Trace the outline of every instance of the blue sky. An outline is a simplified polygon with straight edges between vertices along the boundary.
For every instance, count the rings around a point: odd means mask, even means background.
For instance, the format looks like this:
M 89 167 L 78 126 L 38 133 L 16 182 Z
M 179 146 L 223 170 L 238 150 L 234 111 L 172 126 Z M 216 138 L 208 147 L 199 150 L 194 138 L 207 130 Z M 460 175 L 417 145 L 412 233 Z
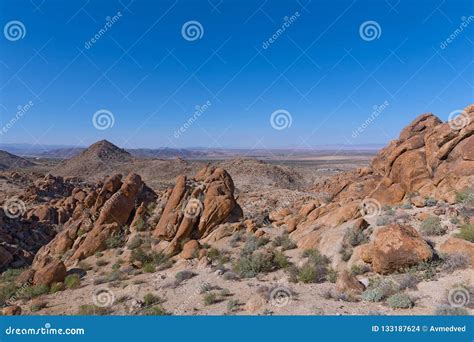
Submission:
M 17 116 L 18 105 L 33 104 L 0 135 L 0 143 L 20 143 L 86 145 L 101 139 L 108 139 L 123 147 L 242 147 L 247 148 L 308 147 L 330 144 L 384 144 L 396 137 L 401 129 L 421 113 L 432 112 L 446 120 L 450 112 L 462 109 L 474 101 L 474 17 L 473 1 L 467 0 L 441 1 L 385 0 L 213 1 L 177 1 L 125 0 L 117 1 L 1 0 L 0 16 L 4 34 L 0 39 L 0 94 L 1 128 Z M 100 110 L 108 110 L 113 117 L 114 125 L 102 131 L 93 125 L 93 115 Z M 20 21 L 25 29 L 21 39 L 7 39 L 6 26 L 12 21 Z M 188 21 L 197 21 L 203 29 L 198 37 L 183 38 L 182 27 Z M 291 125 L 276 130 L 269 119 L 276 110 L 291 118 Z M 361 36 L 360 29 L 365 22 L 375 22 L 375 36 Z M 370 122 L 357 136 L 353 134 L 368 118 Z M 203 112 L 195 115 L 196 107 L 210 103 Z M 113 23 L 103 32 L 107 19 L 116 15 Z M 85 46 L 95 35 L 99 37 L 89 48 Z M 374 105 L 385 107 L 374 116 Z M 451 42 L 443 44 L 451 36 Z

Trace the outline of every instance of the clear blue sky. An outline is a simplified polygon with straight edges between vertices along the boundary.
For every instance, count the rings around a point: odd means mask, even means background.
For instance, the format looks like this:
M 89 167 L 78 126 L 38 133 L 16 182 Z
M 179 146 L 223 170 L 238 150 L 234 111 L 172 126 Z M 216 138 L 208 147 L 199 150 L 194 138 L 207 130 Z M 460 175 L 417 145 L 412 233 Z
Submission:
M 13 41 L 0 36 L 1 128 L 14 117 L 18 106 L 32 101 L 33 106 L 0 137 L 0 142 L 81 145 L 86 145 L 105 138 L 123 147 L 302 147 L 330 144 L 352 144 L 385 143 L 396 137 L 401 129 L 420 113 L 432 112 L 446 120 L 450 112 L 461 109 L 474 101 L 474 19 L 442 49 L 441 44 L 474 13 L 472 0 L 400 0 L 254 1 L 182 0 L 178 1 L 124 0 L 119 1 L 1 0 L 0 11 L 2 29 L 12 20 L 20 21 L 27 31 L 23 38 Z M 100 109 L 110 110 L 114 117 L 114 126 L 105 130 L 97 130 L 92 123 L 92 116 Z M 270 123 L 270 115 L 280 108 L 291 114 L 291 126 L 281 130 L 274 129 Z M 190 42 L 182 37 L 182 25 L 191 20 L 199 22 L 203 29 L 201 38 Z M 359 28 L 365 21 L 375 21 L 380 27 L 379 38 L 368 41 L 361 38 Z M 212 105 L 176 138 L 176 132 L 193 114 L 196 105 L 204 105 L 208 100 Z M 372 113 L 373 107 L 386 102 L 388 106 L 354 139 L 353 133 Z M 88 50 L 84 45 L 106 25 L 106 16 L 114 17 L 120 11 L 121 16 Z M 285 16 L 295 19 L 279 35 Z M 277 39 L 264 50 L 263 43 L 275 34 Z

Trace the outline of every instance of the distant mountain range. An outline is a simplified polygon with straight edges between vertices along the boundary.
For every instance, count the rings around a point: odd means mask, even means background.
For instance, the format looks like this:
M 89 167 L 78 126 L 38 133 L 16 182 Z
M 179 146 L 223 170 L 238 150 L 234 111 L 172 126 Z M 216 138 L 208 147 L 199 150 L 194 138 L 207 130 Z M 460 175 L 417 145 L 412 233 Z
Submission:
M 130 155 L 136 158 L 163 159 L 172 159 L 176 158 L 189 159 L 228 159 L 237 156 L 257 157 L 258 158 L 269 159 L 283 155 L 292 155 L 296 157 L 303 155 L 346 155 L 369 154 L 374 153 L 380 149 L 383 145 L 375 144 L 366 144 L 362 145 L 320 145 L 313 148 L 303 148 L 253 149 L 234 149 L 230 148 L 210 149 L 201 147 L 181 149 L 175 148 L 147 148 L 125 149 Z M 41 145 L 19 144 L 0 144 L 0 149 L 18 156 L 25 157 L 56 159 L 68 159 L 77 156 L 88 148 L 84 147 L 61 145 Z

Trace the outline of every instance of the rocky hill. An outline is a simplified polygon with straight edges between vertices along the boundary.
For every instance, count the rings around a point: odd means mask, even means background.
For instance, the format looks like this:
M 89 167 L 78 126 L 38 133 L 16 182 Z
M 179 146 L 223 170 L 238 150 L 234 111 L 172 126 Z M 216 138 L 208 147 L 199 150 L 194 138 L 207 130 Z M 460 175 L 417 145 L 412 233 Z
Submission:
M 25 159 L 12 154 L 5 151 L 0 151 L 0 171 L 2 171 L 10 169 L 19 169 L 33 166 L 35 164 Z
M 53 173 L 64 176 L 72 176 L 85 177 L 101 173 L 105 170 L 110 173 L 113 173 L 116 165 L 133 161 L 134 158 L 126 151 L 118 147 L 106 140 L 102 140 L 95 143 L 78 155 L 59 164 L 53 171 Z

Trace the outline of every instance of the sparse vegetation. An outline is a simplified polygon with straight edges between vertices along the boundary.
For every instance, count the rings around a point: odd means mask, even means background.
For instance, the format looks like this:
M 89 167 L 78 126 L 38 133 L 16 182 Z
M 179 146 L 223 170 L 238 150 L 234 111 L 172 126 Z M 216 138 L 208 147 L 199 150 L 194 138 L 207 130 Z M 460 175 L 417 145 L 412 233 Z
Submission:
M 447 230 L 447 228 L 441 224 L 441 221 L 439 217 L 432 216 L 425 219 L 422 223 L 420 227 L 421 232 L 425 235 L 430 236 L 438 236 L 446 234 Z
M 32 312 L 36 312 L 41 310 L 47 307 L 47 301 L 36 301 L 35 303 L 31 304 L 30 309 Z
M 93 305 L 81 305 L 78 310 L 78 315 L 83 315 L 87 316 L 96 315 L 105 315 L 109 313 L 109 311 L 108 309 L 104 307 L 100 307 Z
M 146 293 L 143 299 L 143 302 L 145 306 L 149 306 L 157 304 L 161 304 L 164 302 L 160 297 L 155 295 L 151 293 Z
M 283 251 L 293 249 L 297 247 L 296 243 L 290 239 L 288 233 L 284 233 L 281 235 L 276 237 L 272 243 L 273 246 L 276 247 L 281 247 Z
M 240 276 L 244 278 L 250 278 L 254 277 L 258 274 L 264 272 L 270 272 L 279 269 L 284 268 L 289 266 L 290 264 L 286 256 L 281 252 L 271 249 L 261 252 L 253 252 L 249 254 L 246 253 L 241 255 L 241 256 L 233 265 L 233 270 Z
M 203 299 L 204 304 L 207 306 L 214 304 L 218 302 L 218 298 L 217 294 L 216 294 L 212 292 L 207 292 L 209 293 L 205 293 Z
M 437 204 L 437 200 L 431 197 L 427 197 L 426 199 L 425 197 L 425 206 L 430 207 L 432 207 L 436 205 Z
M 368 288 L 362 293 L 362 299 L 366 301 L 373 302 L 379 302 L 385 299 L 389 296 L 396 293 L 399 289 L 397 285 L 391 279 L 387 278 L 378 277 L 376 278 L 371 278 Z
M 460 232 L 455 236 L 457 237 L 474 243 L 474 224 L 465 224 L 460 227 Z
M 442 266 L 442 269 L 447 272 L 450 273 L 454 272 L 455 270 L 468 268 L 471 264 L 471 260 L 470 256 L 466 253 L 454 253 L 444 256 L 444 262 Z
M 412 300 L 407 294 L 403 293 L 397 293 L 387 298 L 387 305 L 393 309 L 408 309 L 413 307 L 414 306 L 414 302 Z
M 175 279 L 176 283 L 179 284 L 185 280 L 187 280 L 197 275 L 193 272 L 188 270 L 184 270 L 177 273 L 176 272 Z
M 78 274 L 73 274 L 66 276 L 66 278 L 64 280 L 64 284 L 67 289 L 75 289 L 79 287 L 80 285 L 80 278 Z
M 232 299 L 228 301 L 227 306 L 227 311 L 229 312 L 233 312 L 237 311 L 237 310 L 239 306 L 239 301 L 235 299 Z
M 164 309 L 161 305 L 157 305 L 146 309 L 144 310 L 143 314 L 149 316 L 160 316 L 171 315 L 169 312 Z
M 49 290 L 49 286 L 45 285 L 33 285 L 21 289 L 18 293 L 18 297 L 21 298 L 26 299 L 28 300 L 48 293 L 50 289 Z
M 173 262 L 167 255 L 162 252 L 154 252 L 148 253 L 144 251 L 142 247 L 139 247 L 131 251 L 131 261 L 133 262 L 137 261 L 142 263 L 145 272 L 154 272 L 157 270 L 159 271 L 171 267 Z
M 335 280 L 335 274 L 333 270 L 329 267 L 330 262 L 329 258 L 321 254 L 318 250 L 314 249 L 308 249 L 303 252 L 302 256 L 308 259 L 300 268 L 297 268 L 297 272 L 296 276 L 297 280 L 306 283 L 321 283 L 327 281 Z

